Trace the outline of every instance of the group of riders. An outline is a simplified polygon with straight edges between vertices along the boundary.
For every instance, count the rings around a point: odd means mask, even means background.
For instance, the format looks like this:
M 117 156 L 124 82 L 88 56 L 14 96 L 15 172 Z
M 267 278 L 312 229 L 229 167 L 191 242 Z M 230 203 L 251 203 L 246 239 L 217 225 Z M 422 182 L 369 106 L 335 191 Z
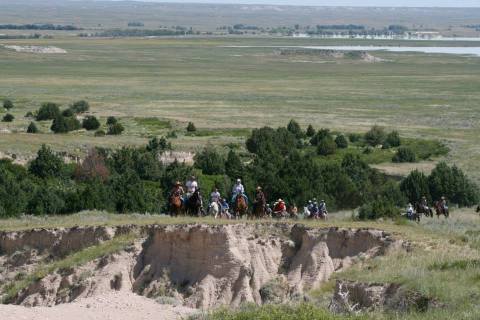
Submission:
M 426 196 L 422 196 L 422 197 L 415 205 L 415 206 L 410 203 L 407 206 L 406 210 L 406 214 L 407 218 L 411 220 L 415 220 L 419 221 L 422 214 L 428 217 L 433 217 L 433 209 L 434 209 L 438 217 L 443 214 L 445 217 L 449 217 L 449 210 L 447 200 L 443 195 L 439 201 L 434 202 L 433 207 L 429 206 L 428 201 Z
M 185 183 L 186 191 L 181 182 L 177 181 L 170 194 L 169 201 L 171 215 L 176 216 L 183 212 L 189 215 L 198 216 L 204 216 L 208 213 L 216 218 L 240 218 L 249 213 L 248 210 L 249 199 L 246 193 L 241 179 L 237 179 L 232 189 L 232 196 L 229 202 L 225 196 L 224 198 L 216 187 L 211 193 L 207 212 L 205 212 L 202 198 L 200 191 L 199 184 L 195 176 L 191 176 Z M 280 198 L 271 205 L 267 203 L 266 197 L 262 189 L 259 185 L 255 191 L 250 217 L 261 218 L 298 218 L 298 209 L 294 204 L 287 206 L 286 202 Z M 315 199 L 309 201 L 307 206 L 304 209 L 305 216 L 312 219 L 327 219 L 326 201 L 322 200 L 318 203 Z

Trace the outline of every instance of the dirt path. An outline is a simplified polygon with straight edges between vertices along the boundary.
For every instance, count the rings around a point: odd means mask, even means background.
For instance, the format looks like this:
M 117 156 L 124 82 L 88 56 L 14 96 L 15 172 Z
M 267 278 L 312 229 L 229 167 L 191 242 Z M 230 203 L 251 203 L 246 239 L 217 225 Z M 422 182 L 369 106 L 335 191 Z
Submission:
M 52 307 L 37 307 L 29 308 L 21 306 L 5 305 L 0 305 L 0 319 L 5 320 L 100 320 L 136 320 L 147 319 L 170 320 L 185 319 L 196 310 L 180 306 L 161 305 L 152 300 L 130 293 L 123 292 L 113 293 L 104 295 L 90 298 L 82 299 L 73 303 L 62 304 Z

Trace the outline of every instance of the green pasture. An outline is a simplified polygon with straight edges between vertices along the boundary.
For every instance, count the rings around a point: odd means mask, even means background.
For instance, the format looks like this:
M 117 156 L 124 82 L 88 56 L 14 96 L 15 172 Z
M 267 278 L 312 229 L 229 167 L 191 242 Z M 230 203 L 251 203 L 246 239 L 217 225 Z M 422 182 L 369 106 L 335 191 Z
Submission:
M 11 111 L 16 119 L 11 123 L 0 123 L 0 151 L 32 155 L 42 143 L 50 144 L 57 150 L 80 154 L 93 145 L 113 147 L 144 144 L 150 135 L 164 135 L 176 130 L 178 138 L 171 141 L 176 150 L 197 150 L 207 143 L 224 146 L 241 145 L 252 127 L 285 125 L 292 117 L 303 125 L 312 124 L 316 129 L 326 127 L 343 132 L 363 132 L 375 124 L 398 130 L 404 137 L 436 139 L 447 144 L 451 151 L 447 161 L 458 164 L 479 182 L 480 178 L 480 146 L 477 141 L 480 131 L 480 58 L 456 55 L 376 52 L 372 54 L 386 61 L 374 63 L 349 59 L 338 59 L 307 56 L 283 56 L 276 54 L 274 48 L 233 48 L 229 45 L 259 45 L 263 46 L 359 44 L 346 40 L 238 38 L 169 39 L 86 39 L 66 37 L 55 39 L 25 40 L 2 40 L 0 44 L 55 46 L 68 50 L 68 54 L 43 54 L 19 53 L 0 47 L 0 98 L 9 97 L 17 106 Z M 23 133 L 31 120 L 23 117 L 27 112 L 36 110 L 45 101 L 57 102 L 67 107 L 73 100 L 86 99 L 91 103 L 91 110 L 105 125 L 106 117 L 114 114 L 126 128 L 124 135 L 115 137 L 94 137 L 93 132 L 80 131 L 64 135 L 49 134 L 50 123 L 39 123 L 42 134 L 32 135 Z M 186 135 L 185 126 L 192 120 L 199 130 L 195 135 Z M 417 42 L 402 42 L 406 45 L 424 45 Z M 395 43 L 381 40 L 382 45 Z

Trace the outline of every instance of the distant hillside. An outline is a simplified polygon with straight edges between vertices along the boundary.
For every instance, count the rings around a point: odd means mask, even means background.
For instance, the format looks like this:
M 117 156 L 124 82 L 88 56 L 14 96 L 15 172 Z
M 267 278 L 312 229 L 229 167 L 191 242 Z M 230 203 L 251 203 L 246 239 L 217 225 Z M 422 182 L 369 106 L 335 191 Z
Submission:
M 363 25 L 369 28 L 378 28 L 390 25 L 402 25 L 412 29 L 441 31 L 447 35 L 479 35 L 478 28 L 466 27 L 478 25 L 480 18 L 480 8 L 384 8 L 316 7 L 258 5 L 196 4 L 151 3 L 127 1 L 73 1 L 51 0 L 43 1 L 19 0 L 1 0 L 0 5 L 0 24 L 16 24 L 49 23 L 63 25 L 72 25 L 82 28 L 125 28 L 133 22 L 149 29 L 156 29 L 160 27 L 185 26 L 204 31 L 212 31 L 222 26 L 232 26 L 236 24 L 242 24 L 261 27 L 270 27 L 291 26 L 298 24 L 305 26 L 349 24 Z

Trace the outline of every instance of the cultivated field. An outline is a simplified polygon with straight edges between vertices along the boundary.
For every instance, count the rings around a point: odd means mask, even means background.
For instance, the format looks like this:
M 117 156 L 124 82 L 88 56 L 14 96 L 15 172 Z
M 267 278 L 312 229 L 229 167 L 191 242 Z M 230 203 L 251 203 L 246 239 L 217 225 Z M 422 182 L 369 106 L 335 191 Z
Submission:
M 207 143 L 218 145 L 242 145 L 250 129 L 264 125 L 279 126 L 294 118 L 303 125 L 312 124 L 317 128 L 326 127 L 337 130 L 360 132 L 375 124 L 397 129 L 405 136 L 434 138 L 444 141 L 452 149 L 448 161 L 459 165 L 479 182 L 480 178 L 480 147 L 477 140 L 480 133 L 480 92 L 480 58 L 456 55 L 376 52 L 371 54 L 386 61 L 373 63 L 360 60 L 297 55 L 283 56 L 276 53 L 275 48 L 234 48 L 226 46 L 279 46 L 356 44 L 444 46 L 478 45 L 478 43 L 366 41 L 340 40 L 223 38 L 191 39 L 84 39 L 64 37 L 57 39 L 25 40 L 1 40 L 0 45 L 28 45 L 53 46 L 67 50 L 66 54 L 19 53 L 0 46 L 0 98 L 11 98 L 16 106 L 12 111 L 15 117 L 14 123 L 0 123 L 0 150 L 21 155 L 32 155 L 42 143 L 49 143 L 54 149 L 81 155 L 92 145 L 111 147 L 144 144 L 151 135 L 164 135 L 173 130 L 178 131 L 178 138 L 172 140 L 175 149 L 192 151 Z M 79 132 L 62 135 L 48 134 L 50 123 L 40 123 L 41 135 L 23 134 L 30 120 L 23 117 L 29 111 L 35 111 L 43 101 L 60 102 L 65 108 L 72 100 L 87 99 L 92 106 L 91 111 L 104 121 L 108 115 L 118 116 L 127 129 L 123 136 L 94 138 L 92 133 Z M 202 133 L 187 137 L 184 131 L 187 121 L 194 121 Z

